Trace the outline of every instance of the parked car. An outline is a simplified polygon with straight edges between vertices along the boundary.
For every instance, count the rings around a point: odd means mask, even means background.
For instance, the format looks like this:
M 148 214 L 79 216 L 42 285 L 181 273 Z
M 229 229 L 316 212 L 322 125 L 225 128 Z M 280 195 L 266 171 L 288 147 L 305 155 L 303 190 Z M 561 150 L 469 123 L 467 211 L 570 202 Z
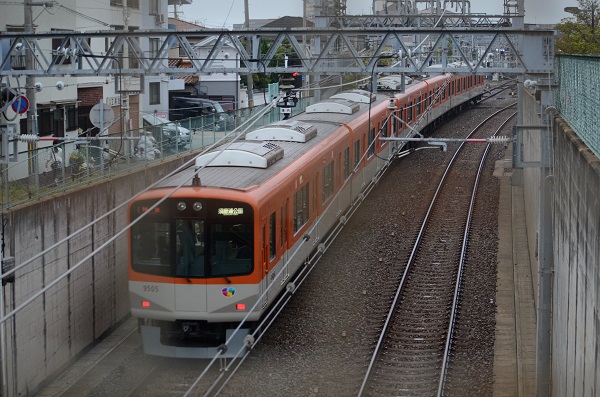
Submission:
M 204 98 L 192 97 L 173 97 L 171 100 L 169 115 L 171 120 L 189 120 L 187 125 L 193 128 L 198 128 L 212 130 L 226 130 L 231 117 L 225 111 L 219 102 Z
M 191 140 L 190 130 L 179 125 L 168 119 L 150 114 L 143 114 L 143 126 L 145 130 L 151 131 L 158 144 L 169 149 L 179 145 L 183 147 L 190 144 Z

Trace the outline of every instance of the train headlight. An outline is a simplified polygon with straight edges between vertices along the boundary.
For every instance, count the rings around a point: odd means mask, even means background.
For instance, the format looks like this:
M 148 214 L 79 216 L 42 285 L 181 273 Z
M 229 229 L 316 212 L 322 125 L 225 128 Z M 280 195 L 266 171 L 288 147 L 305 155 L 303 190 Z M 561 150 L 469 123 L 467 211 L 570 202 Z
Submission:
M 202 208 L 202 203 L 200 202 L 195 202 L 193 205 L 194 212 L 195 211 L 200 211 Z
M 183 211 L 187 208 L 187 204 L 186 203 L 182 201 L 183 202 L 178 202 L 177 204 L 177 208 L 179 211 Z

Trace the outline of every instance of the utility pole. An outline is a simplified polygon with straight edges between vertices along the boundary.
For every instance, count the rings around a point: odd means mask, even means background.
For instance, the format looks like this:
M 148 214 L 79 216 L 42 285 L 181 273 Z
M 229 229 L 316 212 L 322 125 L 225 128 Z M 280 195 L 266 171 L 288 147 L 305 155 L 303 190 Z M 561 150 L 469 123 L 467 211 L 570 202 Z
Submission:
M 35 128 L 36 114 L 35 84 L 35 77 L 27 73 L 26 80 L 26 95 L 29 101 L 29 108 L 27 112 L 27 134 L 37 134 L 37 128 Z M 28 0 L 24 1 L 24 27 L 26 33 L 33 33 L 32 3 Z M 30 51 L 26 51 L 26 68 L 29 70 L 33 70 L 35 66 L 34 63 L 35 60 L 33 55 Z
M 253 90 L 253 77 L 251 71 L 247 75 L 247 89 L 248 107 L 254 107 Z M 249 11 L 249 7 L 248 0 L 245 0 L 244 5 L 245 3 L 245 26 L 246 30 L 249 30 L 250 26 Z M 248 53 L 249 57 L 253 58 L 252 49 L 252 45 L 250 36 L 246 36 L 246 49 Z M 251 65 L 246 65 L 249 67 Z
M 309 0 L 303 0 L 303 29 L 306 30 L 307 26 L 307 1 Z M 305 54 L 309 54 L 309 45 L 307 42 L 307 37 L 304 35 L 302 38 L 302 42 L 304 47 L 305 53 Z M 306 74 L 305 77 L 306 81 L 305 82 L 306 86 L 309 87 L 313 80 L 310 74 Z M 307 96 L 310 96 L 310 93 L 307 92 Z
M 179 6 L 181 2 L 180 0 L 177 4 L 177 1 L 174 5 L 174 17 L 175 19 L 179 19 L 178 4 Z
M 29 101 L 29 108 L 27 112 L 27 134 L 38 135 L 37 122 L 37 113 L 36 90 L 35 86 L 36 82 L 34 76 L 27 74 L 26 79 L 26 96 Z M 24 5 L 24 27 L 26 33 L 34 33 L 33 24 L 32 9 L 33 3 L 29 0 L 25 0 Z M 34 175 L 36 179 L 36 186 L 39 172 L 38 165 L 37 156 L 33 156 L 33 152 L 37 147 L 37 143 L 29 143 L 28 146 L 30 158 L 29 165 L 30 168 L 29 173 Z M 26 66 L 27 70 L 33 70 L 35 67 L 35 58 L 31 51 L 26 51 Z

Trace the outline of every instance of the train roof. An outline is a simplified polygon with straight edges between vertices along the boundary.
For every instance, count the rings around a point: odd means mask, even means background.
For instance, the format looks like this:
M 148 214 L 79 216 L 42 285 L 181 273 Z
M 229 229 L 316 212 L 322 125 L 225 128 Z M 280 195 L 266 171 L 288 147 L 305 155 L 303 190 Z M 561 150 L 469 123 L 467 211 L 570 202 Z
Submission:
M 157 185 L 157 188 L 172 187 L 182 184 L 189 185 L 196 169 L 200 169 L 198 173 L 202 186 L 244 190 L 260 185 L 281 171 L 305 153 L 325 140 L 344 124 L 348 124 L 361 115 L 369 111 L 369 99 L 356 102 L 342 97 L 333 101 L 353 109 L 352 115 L 345 112 L 333 112 L 319 107 L 319 104 L 331 104 L 332 100 L 326 100 L 312 106 L 312 112 L 304 112 L 290 119 L 270 124 L 247 133 L 246 140 L 239 140 L 233 143 L 226 143 L 196 158 L 196 164 L 166 179 Z M 352 90 L 352 96 L 361 95 L 374 101 L 371 106 L 388 100 L 390 96 L 358 90 Z

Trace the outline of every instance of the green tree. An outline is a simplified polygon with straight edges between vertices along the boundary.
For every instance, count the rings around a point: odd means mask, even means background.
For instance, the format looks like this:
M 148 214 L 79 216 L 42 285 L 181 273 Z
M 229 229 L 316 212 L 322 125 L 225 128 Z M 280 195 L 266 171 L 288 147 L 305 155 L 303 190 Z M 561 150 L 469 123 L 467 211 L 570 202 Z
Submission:
M 267 65 L 260 64 L 258 68 L 260 69 L 267 66 L 270 67 L 284 67 L 286 54 L 288 57 L 288 65 L 292 70 L 294 66 L 301 66 L 301 62 L 298 55 L 293 48 L 287 39 L 285 39 L 277 50 L 272 59 L 267 62 Z M 262 73 L 255 73 L 253 76 L 254 87 L 258 89 L 264 89 L 271 83 L 279 82 L 282 75 L 281 73 L 270 73 L 266 74 Z M 273 42 L 265 40 L 261 40 L 261 44 L 260 51 L 263 57 L 268 52 L 273 43 Z M 241 75 L 240 78 L 242 84 L 246 84 L 247 80 L 247 75 Z M 246 41 L 242 41 L 243 45 Z
M 560 53 L 590 55 L 600 55 L 600 32 L 598 28 L 598 22 L 600 9 L 599 4 L 599 0 L 578 0 L 579 7 L 569 7 L 570 11 L 574 16 L 574 18 L 565 18 L 557 27 L 559 33 L 556 42 L 556 51 Z

